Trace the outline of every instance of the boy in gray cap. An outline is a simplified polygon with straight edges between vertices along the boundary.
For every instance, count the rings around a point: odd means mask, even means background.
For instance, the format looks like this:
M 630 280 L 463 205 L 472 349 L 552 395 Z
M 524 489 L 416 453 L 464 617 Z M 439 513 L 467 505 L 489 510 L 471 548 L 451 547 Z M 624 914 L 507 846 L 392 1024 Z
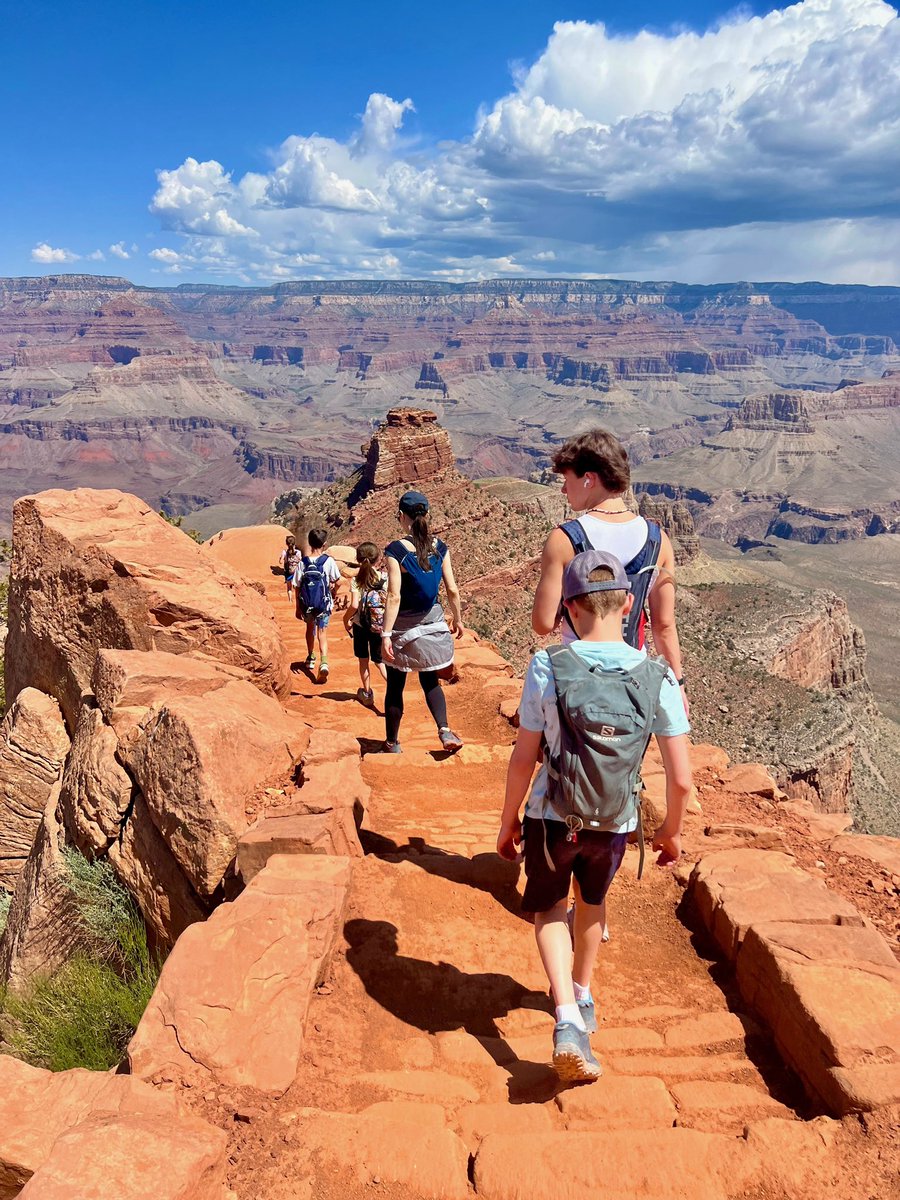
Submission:
M 497 850 L 506 859 L 515 859 L 517 845 L 523 841 L 526 882 L 522 910 L 535 914 L 535 936 L 556 1004 L 553 1061 L 561 1080 L 595 1080 L 602 1071 L 591 1050 L 589 1034 L 597 1029 L 591 981 L 603 928 L 603 906 L 608 889 L 623 858 L 629 834 L 638 827 L 639 765 L 651 733 L 657 736 L 666 774 L 667 817 L 652 839 L 661 865 L 678 860 L 683 816 L 692 785 L 687 739 L 689 726 L 677 681 L 663 659 L 654 659 L 623 641 L 622 622 L 634 603 L 622 562 L 606 552 L 590 550 L 576 556 L 563 574 L 563 601 L 579 639 L 535 653 L 526 675 L 519 711 L 520 727 L 509 765 Z M 573 875 L 575 880 L 574 960 L 567 918 L 568 894 Z M 523 822 L 518 815 L 531 783 Z M 544 762 L 531 785 L 536 759 Z

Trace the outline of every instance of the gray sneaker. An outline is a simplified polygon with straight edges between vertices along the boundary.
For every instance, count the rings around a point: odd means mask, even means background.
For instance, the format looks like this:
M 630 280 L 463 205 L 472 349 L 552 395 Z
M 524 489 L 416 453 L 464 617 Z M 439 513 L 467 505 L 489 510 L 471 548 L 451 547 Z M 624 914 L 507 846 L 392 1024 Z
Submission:
M 595 1081 L 602 1073 L 602 1068 L 592 1053 L 588 1033 L 579 1029 L 571 1022 L 559 1022 L 554 1026 L 553 1041 L 553 1066 L 560 1080 L 565 1083 Z
M 358 702 L 367 707 L 372 707 L 374 704 L 374 695 L 372 691 L 361 687 L 357 690 L 356 697 Z
M 439 736 L 443 749 L 453 752 L 460 750 L 464 744 L 461 738 L 451 730 L 445 727 L 439 731 Z
M 393 754 L 398 754 L 403 753 L 399 742 L 394 742 L 384 741 L 382 749 L 382 753 Z
M 598 1027 L 597 1025 L 594 1001 L 592 997 L 577 1002 L 579 1013 L 585 1025 L 588 1034 L 596 1032 Z

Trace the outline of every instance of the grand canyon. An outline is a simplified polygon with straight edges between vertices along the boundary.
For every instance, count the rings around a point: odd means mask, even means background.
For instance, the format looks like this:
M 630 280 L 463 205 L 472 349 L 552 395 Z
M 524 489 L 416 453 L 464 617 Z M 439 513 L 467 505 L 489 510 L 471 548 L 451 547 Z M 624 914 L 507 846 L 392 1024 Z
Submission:
M 119 279 L 61 276 L 0 282 L 0 481 L 10 537 L 4 714 L 0 738 L 0 1199 L 243 1200 L 545 1200 L 594 1194 L 601 1200 L 805 1200 L 840 1185 L 848 1200 L 888 1194 L 896 1181 L 900 1096 L 900 742 L 889 595 L 897 586 L 900 290 L 754 284 L 712 288 L 592 281 L 141 288 Z M 602 947 L 601 1080 L 587 1088 L 562 1088 L 547 1061 L 551 1006 L 521 910 L 522 871 L 495 853 L 497 816 L 532 636 L 529 613 L 542 539 L 566 511 L 549 456 L 566 435 L 601 422 L 623 436 L 635 470 L 626 503 L 665 526 L 676 549 L 679 618 L 691 699 L 693 776 L 681 863 L 640 873 L 632 846 L 610 896 L 611 941 Z M 394 536 L 398 495 L 411 484 L 429 493 L 434 529 L 452 542 L 467 626 L 446 691 L 464 746 L 455 756 L 438 749 L 423 698 L 410 687 L 402 756 L 382 755 L 383 713 L 356 703 L 357 665 L 335 620 L 328 681 L 304 669 L 305 640 L 276 565 L 286 532 L 324 523 L 348 589 L 357 542 Z M 39 1053 L 22 1014 L 97 947 L 75 878 L 99 869 L 143 938 L 147 988 L 100 1063 Z M 663 760 L 654 746 L 644 761 L 643 821 L 649 835 L 666 812 Z M 587 1166 L 609 1161 L 616 1173 L 594 1179 Z M 104 963 L 120 983 L 129 964 Z

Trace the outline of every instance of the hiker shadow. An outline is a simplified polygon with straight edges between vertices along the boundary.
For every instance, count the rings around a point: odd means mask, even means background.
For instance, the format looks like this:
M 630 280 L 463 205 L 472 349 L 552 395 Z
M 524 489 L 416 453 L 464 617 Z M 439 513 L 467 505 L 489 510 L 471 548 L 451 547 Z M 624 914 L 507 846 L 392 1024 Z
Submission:
M 547 993 L 532 991 L 508 975 L 497 973 L 468 973 L 444 961 L 436 963 L 398 954 L 397 929 L 391 922 L 353 919 L 344 924 L 344 935 L 347 941 L 346 961 L 359 977 L 370 997 L 402 1022 L 430 1034 L 462 1030 L 477 1040 L 494 1062 L 508 1073 L 507 1091 L 511 1103 L 543 1103 L 559 1091 L 559 1080 L 549 1063 L 519 1059 L 502 1036 L 495 1020 L 523 1007 L 551 1013 Z M 551 1020 L 548 1015 L 547 1046 L 549 1060 Z
M 522 912 L 520 895 L 516 887 L 520 871 L 519 864 L 502 859 L 498 854 L 491 852 L 478 853 L 471 858 L 430 845 L 422 837 L 411 837 L 405 845 L 400 845 L 392 839 L 368 829 L 359 829 L 359 836 L 364 853 L 386 861 L 406 861 L 430 874 L 461 885 L 485 892 L 512 915 L 531 923 L 531 918 Z

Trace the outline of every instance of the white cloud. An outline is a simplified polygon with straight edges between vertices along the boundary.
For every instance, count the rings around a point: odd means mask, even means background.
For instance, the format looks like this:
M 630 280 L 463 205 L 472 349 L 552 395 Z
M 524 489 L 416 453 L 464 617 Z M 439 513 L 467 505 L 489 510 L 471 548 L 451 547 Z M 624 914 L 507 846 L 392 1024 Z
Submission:
M 109 253 L 115 257 L 125 260 L 130 259 L 130 252 L 126 249 L 123 241 L 119 241 L 109 246 Z
M 173 170 L 160 170 L 151 209 L 184 243 L 166 269 L 222 275 L 242 272 L 255 279 L 364 275 L 476 277 L 489 273 L 640 274 L 709 281 L 740 277 L 846 278 L 857 269 L 859 282 L 900 278 L 900 248 L 893 234 L 900 216 L 900 19 L 885 0 L 806 0 L 756 18 L 739 9 L 707 32 L 612 34 L 602 23 L 558 22 L 536 61 L 516 70 L 513 90 L 480 111 L 470 139 L 427 148 L 401 135 L 413 101 L 372 93 L 356 131 L 345 143 L 313 133 L 289 137 L 273 153 L 269 169 L 235 178 L 222 164 L 190 158 Z M 874 243 L 879 232 L 887 239 L 881 256 Z
M 44 264 L 59 264 L 77 261 L 80 256 L 67 249 L 53 247 L 45 241 L 36 245 L 31 251 L 31 257 L 32 261 Z
M 87 260 L 94 261 L 105 261 L 106 256 L 102 250 L 97 249 L 84 256 Z

